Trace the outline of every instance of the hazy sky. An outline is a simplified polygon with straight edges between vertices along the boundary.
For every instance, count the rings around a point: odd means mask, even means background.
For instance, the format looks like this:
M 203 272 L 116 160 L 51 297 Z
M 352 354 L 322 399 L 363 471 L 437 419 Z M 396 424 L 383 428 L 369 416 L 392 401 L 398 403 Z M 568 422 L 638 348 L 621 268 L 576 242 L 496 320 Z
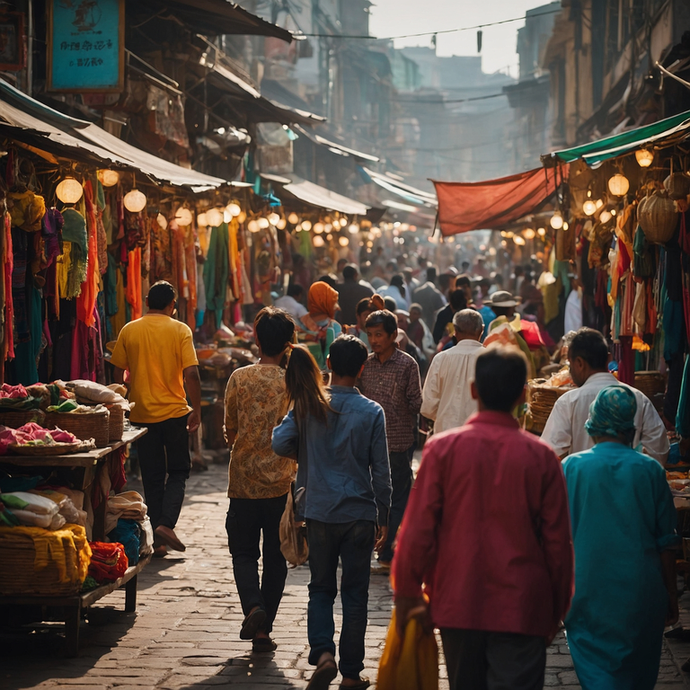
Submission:
M 464 27 L 523 16 L 526 10 L 547 4 L 549 0 L 373 0 L 374 5 L 371 9 L 370 32 L 377 37 L 386 37 L 421 32 Z M 511 75 L 517 76 L 518 58 L 515 51 L 518 28 L 524 25 L 524 21 L 483 28 L 482 66 L 485 72 L 505 71 L 509 67 Z M 476 30 L 438 35 L 437 52 L 441 56 L 458 55 L 477 55 Z M 417 46 L 429 46 L 431 36 L 396 40 L 396 47 Z

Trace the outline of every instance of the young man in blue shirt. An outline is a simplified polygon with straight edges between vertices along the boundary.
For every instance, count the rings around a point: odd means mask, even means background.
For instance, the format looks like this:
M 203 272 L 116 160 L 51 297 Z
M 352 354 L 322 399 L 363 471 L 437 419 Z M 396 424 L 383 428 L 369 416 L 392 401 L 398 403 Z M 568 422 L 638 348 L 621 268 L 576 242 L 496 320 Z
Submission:
M 306 489 L 296 511 L 307 521 L 311 578 L 309 586 L 308 635 L 311 648 L 309 662 L 317 666 L 307 690 L 325 690 L 338 673 L 335 658 L 333 606 L 337 591 L 337 573 L 339 558 L 342 562 L 341 594 L 343 609 L 343 626 L 340 638 L 340 669 L 343 679 L 341 687 L 361 690 L 369 686 L 369 680 L 359 677 L 364 665 L 369 580 L 372 551 L 383 547 L 386 540 L 391 498 L 391 484 L 383 409 L 380 405 L 362 396 L 354 386 L 367 358 L 367 349 L 355 336 L 342 335 L 331 344 L 328 365 L 332 372 L 330 407 L 326 424 L 311 416 L 298 424 L 292 410 L 273 431 L 273 448 L 277 455 L 298 457 L 297 489 Z

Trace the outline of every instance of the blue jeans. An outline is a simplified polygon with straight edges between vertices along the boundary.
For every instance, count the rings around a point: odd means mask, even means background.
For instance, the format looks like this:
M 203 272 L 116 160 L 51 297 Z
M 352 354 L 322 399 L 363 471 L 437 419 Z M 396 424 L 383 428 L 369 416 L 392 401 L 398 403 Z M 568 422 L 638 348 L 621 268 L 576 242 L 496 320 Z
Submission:
M 380 561 L 392 562 L 394 552 L 393 545 L 396 538 L 398 529 L 402 521 L 409 497 L 412 485 L 412 470 L 411 466 L 414 450 L 414 445 L 405 452 L 389 452 L 389 458 L 391 474 L 392 496 L 387 540 L 378 557 Z
M 344 678 L 358 679 L 364 667 L 365 644 L 368 610 L 368 595 L 371 557 L 375 540 L 375 522 L 362 520 L 345 523 L 325 523 L 307 519 L 311 579 L 309 585 L 308 624 L 308 635 L 310 647 L 309 664 L 316 665 L 322 654 L 328 652 L 335 656 L 333 607 L 337 592 L 337 573 L 339 558 L 342 563 L 341 595 L 343 614 L 343 622 L 339 645 L 340 655 L 339 669 Z

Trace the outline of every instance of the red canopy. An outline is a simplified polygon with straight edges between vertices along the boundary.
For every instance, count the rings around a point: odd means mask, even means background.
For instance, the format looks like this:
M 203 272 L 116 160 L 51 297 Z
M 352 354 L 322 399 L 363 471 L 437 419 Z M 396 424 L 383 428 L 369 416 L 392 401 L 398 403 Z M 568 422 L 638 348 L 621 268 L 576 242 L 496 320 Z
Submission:
M 498 179 L 471 183 L 455 182 L 434 182 L 438 199 L 438 216 L 442 235 L 448 236 L 476 230 L 500 228 L 533 212 L 556 191 L 556 179 L 559 184 L 568 172 L 568 165 L 560 168 L 536 169 L 515 175 Z

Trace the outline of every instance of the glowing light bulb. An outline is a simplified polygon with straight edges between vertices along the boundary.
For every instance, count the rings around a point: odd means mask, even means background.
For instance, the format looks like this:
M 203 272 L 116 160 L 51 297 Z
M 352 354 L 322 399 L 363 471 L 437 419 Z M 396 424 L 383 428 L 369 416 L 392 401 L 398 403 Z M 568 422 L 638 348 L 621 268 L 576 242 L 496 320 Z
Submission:
M 269 220 L 266 218 L 262 217 L 257 220 L 260 229 L 268 229 L 270 225 Z
M 312 229 L 312 225 L 311 221 L 307 220 L 304 220 L 301 224 L 302 230 L 307 231 L 311 230 Z
M 314 224 L 313 229 L 314 233 L 319 234 L 323 233 L 325 229 L 324 223 L 318 222 Z
M 654 156 L 653 152 L 647 149 L 640 149 L 635 152 L 635 156 L 638 163 L 640 167 L 644 168 L 648 167 L 652 164 Z
M 299 221 L 299 216 L 295 213 L 293 212 L 289 214 L 288 219 L 287 219 L 289 223 L 293 225 L 297 225 Z
M 349 245 L 350 241 L 347 237 L 343 236 L 341 236 L 338 241 L 339 241 L 339 245 L 342 247 L 345 247 Z
M 583 207 L 583 211 L 587 216 L 591 216 L 595 213 L 597 209 L 595 201 L 589 199 L 584 202 Z
M 316 247 L 323 247 L 325 244 L 323 237 L 320 235 L 315 235 L 313 238 L 313 245 Z
M 260 231 L 260 227 L 258 221 L 254 219 L 253 219 L 251 220 L 250 220 L 247 227 L 250 232 L 255 233 Z
M 146 206 L 147 200 L 145 194 L 136 189 L 133 189 L 125 195 L 123 202 L 126 209 L 133 213 L 137 213 L 143 210 Z
M 269 223 L 273 225 L 277 225 L 281 218 L 280 215 L 274 212 L 274 213 L 269 214 L 268 219 Z
M 562 215 L 559 211 L 556 211 L 550 220 L 550 224 L 553 229 L 559 229 L 563 228 L 564 222 Z

